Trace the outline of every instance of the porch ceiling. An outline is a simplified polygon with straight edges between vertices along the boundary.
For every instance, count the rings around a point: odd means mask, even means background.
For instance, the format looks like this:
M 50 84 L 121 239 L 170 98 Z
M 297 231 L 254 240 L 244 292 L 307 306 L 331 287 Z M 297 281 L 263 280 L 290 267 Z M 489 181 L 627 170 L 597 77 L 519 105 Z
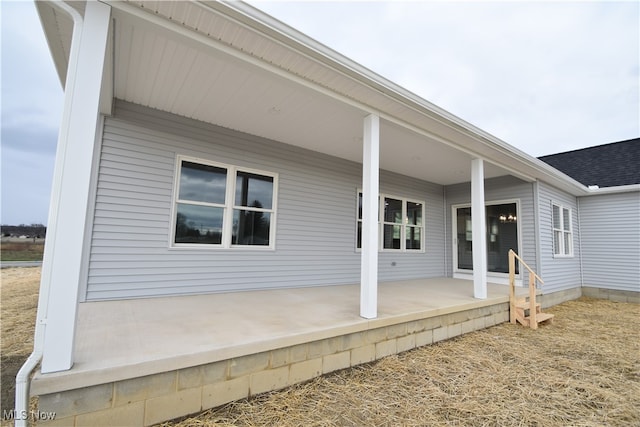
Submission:
M 177 38 L 162 28 L 130 16 L 116 13 L 114 59 L 114 97 L 153 108 L 357 162 L 362 162 L 362 138 L 363 118 L 370 113 L 360 106 L 335 97 L 322 88 L 302 79 L 291 80 L 277 69 L 266 68 L 216 48 L 207 43 L 198 43 L 185 37 Z M 471 155 L 382 118 L 380 168 L 443 185 L 470 181 Z M 487 163 L 486 177 L 506 175 L 508 171 Z
M 557 171 L 357 64 L 280 22 L 241 2 L 224 3 L 207 1 L 175 2 L 134 0 L 126 2 L 103 0 L 112 6 L 113 27 L 113 46 L 109 46 L 101 106 L 103 113 L 110 114 L 111 99 L 116 98 L 357 162 L 362 162 L 362 136 L 363 118 L 373 112 L 381 116 L 381 168 L 443 185 L 470 181 L 471 160 L 476 157 L 485 159 L 485 178 L 510 175 L 529 181 L 542 178 L 574 193 L 584 189 Z M 59 74 L 64 81 L 70 41 L 68 20 L 59 13 L 53 14 L 47 9 L 56 9 L 56 4 L 37 2 Z

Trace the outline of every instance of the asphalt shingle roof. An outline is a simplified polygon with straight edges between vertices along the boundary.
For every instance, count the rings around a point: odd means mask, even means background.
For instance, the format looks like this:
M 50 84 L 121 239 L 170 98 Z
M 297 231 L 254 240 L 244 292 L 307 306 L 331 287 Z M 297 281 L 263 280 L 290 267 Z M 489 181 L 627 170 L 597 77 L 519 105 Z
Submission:
M 640 184 L 640 138 L 612 143 L 571 151 L 538 157 L 543 161 L 583 184 L 587 186 L 596 185 L 600 188 L 636 184 Z

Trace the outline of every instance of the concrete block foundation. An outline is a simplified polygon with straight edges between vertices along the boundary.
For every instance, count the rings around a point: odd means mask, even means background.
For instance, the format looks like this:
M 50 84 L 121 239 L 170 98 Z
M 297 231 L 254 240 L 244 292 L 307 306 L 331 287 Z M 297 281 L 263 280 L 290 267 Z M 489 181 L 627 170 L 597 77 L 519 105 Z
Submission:
M 324 374 L 380 359 L 384 357 L 508 321 L 508 302 L 452 312 L 427 318 L 390 324 L 382 327 L 334 336 L 323 339 L 181 369 L 39 396 L 40 411 L 56 412 L 58 416 L 54 421 L 38 423 L 42 425 L 141 425 L 148 426 L 222 405 L 240 399 L 307 381 Z

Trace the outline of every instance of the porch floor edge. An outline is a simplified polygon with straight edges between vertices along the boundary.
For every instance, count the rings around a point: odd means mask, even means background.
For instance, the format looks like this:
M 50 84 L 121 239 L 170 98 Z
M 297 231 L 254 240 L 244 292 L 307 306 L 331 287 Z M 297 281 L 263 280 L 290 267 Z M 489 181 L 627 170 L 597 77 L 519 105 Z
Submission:
M 36 373 L 31 383 L 31 395 L 41 395 L 76 389 L 192 367 L 336 337 L 508 302 L 508 286 L 488 284 L 488 299 L 474 299 L 472 283 L 463 279 L 437 278 L 380 283 L 378 291 L 378 318 L 367 320 L 359 316 L 359 285 L 345 285 L 304 288 L 131 300 L 80 303 L 76 341 L 76 362 L 71 370 L 48 374 Z M 526 293 L 526 289 L 518 288 L 518 293 Z

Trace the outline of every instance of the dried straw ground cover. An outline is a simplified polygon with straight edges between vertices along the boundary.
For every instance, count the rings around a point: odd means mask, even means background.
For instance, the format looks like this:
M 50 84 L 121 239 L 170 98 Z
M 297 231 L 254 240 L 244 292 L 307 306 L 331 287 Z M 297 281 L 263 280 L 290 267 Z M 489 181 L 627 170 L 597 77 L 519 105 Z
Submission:
M 640 305 L 620 303 L 585 298 L 548 309 L 557 316 L 554 323 L 534 331 L 517 326 L 505 324 L 326 376 L 280 391 L 233 403 L 175 423 L 164 423 L 163 427 L 218 426 L 429 426 L 437 425 L 558 426 L 621 426 L 640 425 Z M 18 368 L 31 351 L 40 268 L 2 269 L 1 293 L 2 333 L 2 410 L 13 406 L 14 378 Z
M 10 410 L 14 408 L 15 376 L 33 348 L 33 339 L 41 268 L 8 268 L 1 270 L 0 293 L 0 310 L 1 332 L 0 339 L 1 399 L 0 410 Z
M 374 363 L 341 371 L 282 391 L 265 394 L 253 399 L 239 401 L 176 423 L 165 423 L 163 427 L 222 426 L 435 426 L 439 425 L 484 426 L 640 426 L 640 305 L 582 298 L 547 310 L 556 314 L 555 323 L 534 331 L 509 324 L 505 324 L 386 358 Z

